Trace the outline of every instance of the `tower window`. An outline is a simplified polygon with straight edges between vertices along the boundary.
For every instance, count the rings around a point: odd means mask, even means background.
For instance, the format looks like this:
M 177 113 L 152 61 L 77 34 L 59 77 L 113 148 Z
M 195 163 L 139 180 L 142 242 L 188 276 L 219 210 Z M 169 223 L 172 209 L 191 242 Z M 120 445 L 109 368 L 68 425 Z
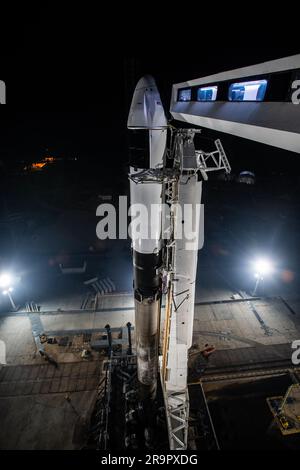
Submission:
M 217 93 L 218 87 L 216 86 L 210 86 L 206 87 L 202 87 L 198 89 L 197 94 L 197 101 L 215 101 L 217 97 Z
M 264 79 L 260 80 L 246 82 L 234 83 L 230 85 L 228 97 L 229 101 L 263 101 L 265 96 L 268 81 Z
M 183 89 L 179 90 L 178 95 L 178 101 L 183 101 L 188 102 L 186 101 L 191 101 L 191 88 L 187 89 Z

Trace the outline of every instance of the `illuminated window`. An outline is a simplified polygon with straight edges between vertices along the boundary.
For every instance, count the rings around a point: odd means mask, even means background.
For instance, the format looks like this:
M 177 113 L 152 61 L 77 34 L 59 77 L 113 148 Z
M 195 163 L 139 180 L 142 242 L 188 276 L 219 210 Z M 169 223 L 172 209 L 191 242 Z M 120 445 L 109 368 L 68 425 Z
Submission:
M 178 101 L 191 101 L 191 89 L 189 88 L 190 89 L 185 89 L 179 90 L 178 97 Z
M 208 87 L 203 87 L 198 89 L 197 94 L 197 101 L 214 101 L 216 100 L 218 87 L 216 86 L 210 86 Z
M 232 84 L 229 89 L 228 99 L 231 101 L 263 101 L 265 96 L 268 81 L 264 79 L 263 80 L 235 83 Z

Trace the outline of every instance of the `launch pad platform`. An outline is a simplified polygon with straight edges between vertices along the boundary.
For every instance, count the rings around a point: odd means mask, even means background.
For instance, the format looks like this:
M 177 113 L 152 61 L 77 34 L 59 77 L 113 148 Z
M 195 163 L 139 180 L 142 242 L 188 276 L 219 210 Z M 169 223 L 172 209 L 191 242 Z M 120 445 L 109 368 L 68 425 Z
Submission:
M 240 437 L 239 445 L 254 443 L 252 431 L 257 436 L 257 426 L 262 428 L 261 437 L 273 419 L 265 398 L 284 395 L 291 382 L 289 378 L 289 370 L 292 366 L 291 359 L 291 342 L 300 336 L 300 303 L 297 297 L 287 299 L 290 310 L 281 299 L 263 298 L 253 301 L 257 311 L 271 332 L 271 336 L 267 335 L 246 301 L 230 301 L 231 293 L 224 288 L 219 294 L 208 290 L 202 294 L 203 301 L 195 304 L 195 321 L 193 345 L 190 360 L 191 382 L 201 382 L 220 446 L 225 449 L 238 444 L 234 432 Z M 88 361 L 82 358 L 80 353 L 71 354 L 69 346 L 48 345 L 48 351 L 57 360 L 58 368 L 46 363 L 39 355 L 35 355 L 35 344 L 27 312 L 3 314 L 0 318 L 0 333 L 7 346 L 7 365 L 2 368 L 0 378 L 0 415 L 3 425 L 0 431 L 0 449 L 77 449 L 84 445 L 88 421 L 98 396 L 102 365 L 98 351 Z M 60 333 L 58 337 L 68 336 L 70 330 L 84 333 L 88 330 L 95 330 L 92 337 L 109 322 L 112 328 L 125 327 L 128 321 L 134 322 L 132 298 L 129 294 L 121 296 L 103 296 L 101 310 L 94 312 L 60 311 L 50 312 L 40 311 L 39 317 L 44 330 Z M 199 352 L 206 343 L 213 343 L 216 349 L 209 359 L 204 374 L 200 374 L 202 366 L 199 361 Z M 190 396 L 192 417 L 194 402 L 201 398 L 198 386 L 195 400 Z M 198 446 L 203 435 L 196 429 L 193 437 L 197 439 Z M 119 423 L 118 405 L 112 423 Z M 256 417 L 251 423 L 245 420 L 249 414 Z M 53 431 L 55 422 L 62 431 L 58 433 Z M 281 437 L 289 440 L 300 435 L 285 436 Z M 27 422 L 28 433 L 21 432 Z M 247 405 L 248 415 L 241 414 Z M 245 438 L 246 429 L 252 440 Z M 224 440 L 231 432 L 232 440 Z M 78 417 L 71 405 L 83 419 L 85 423 Z M 241 415 L 244 426 L 239 428 Z M 65 399 L 67 394 L 71 399 L 71 404 Z M 78 349 L 87 348 L 83 343 Z M 60 421 L 65 415 L 65 422 Z M 255 430 L 251 428 L 255 423 Z

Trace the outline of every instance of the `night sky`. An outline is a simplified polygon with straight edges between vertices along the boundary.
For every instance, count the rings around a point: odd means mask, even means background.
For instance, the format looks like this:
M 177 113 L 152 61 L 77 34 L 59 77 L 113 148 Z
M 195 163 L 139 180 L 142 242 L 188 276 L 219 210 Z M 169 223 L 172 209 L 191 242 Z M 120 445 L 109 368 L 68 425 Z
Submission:
M 69 299 L 92 299 L 84 280 L 112 278 L 118 293 L 131 292 L 133 275 L 130 240 L 99 240 L 96 236 L 97 208 L 107 195 L 115 206 L 119 195 L 128 194 L 129 131 L 126 126 L 130 104 L 136 83 L 146 73 L 155 77 L 167 115 L 169 111 L 172 84 L 300 53 L 298 15 L 289 5 L 266 4 L 269 16 L 262 22 L 263 2 L 224 3 L 232 24 L 227 19 L 217 2 L 172 2 L 163 14 L 164 2 L 109 2 L 113 10 L 108 14 L 106 2 L 40 1 L 38 6 L 13 1 L 0 7 L 0 80 L 6 81 L 7 105 L 0 107 L 0 272 L 20 273 L 21 281 L 13 295 L 18 305 L 34 300 L 42 309 L 56 311 L 53 320 L 64 311 Z M 300 158 L 297 154 L 203 128 L 202 150 L 214 150 L 213 140 L 220 137 L 233 171 L 232 179 L 224 180 L 213 174 L 203 186 L 202 202 L 205 206 L 205 244 L 199 255 L 195 301 L 202 300 L 202 291 L 221 299 L 242 290 L 250 294 L 254 281 L 251 260 L 262 255 L 273 260 L 276 272 L 260 286 L 263 297 L 271 293 L 270 314 L 275 295 L 287 305 L 290 317 L 286 326 L 271 314 L 269 329 L 267 303 L 261 303 L 263 321 L 254 307 L 256 319 L 276 335 L 268 343 L 274 349 L 276 362 L 283 359 L 275 348 L 276 338 L 293 338 L 292 315 L 297 315 L 284 299 L 291 297 L 296 307 L 299 290 L 300 236 L 299 211 Z M 269 425 L 272 418 L 265 400 L 265 382 L 257 388 L 224 389 L 219 400 L 209 400 L 216 408 L 217 422 L 228 424 L 229 434 L 222 427 L 224 441 L 236 444 L 240 422 L 246 430 L 245 449 L 255 445 L 266 426 L 266 445 L 276 447 L 279 441 Z M 24 441 L 39 449 L 34 440 L 39 431 L 36 420 L 23 421 L 11 404 L 23 436 L 21 441 L 18 432 L 10 433 L 20 447 Z M 13 318 L 6 318 L 3 330 L 9 337 L 11 358 L 25 362 L 28 356 L 17 352 L 17 336 L 11 332 Z M 85 435 L 86 422 L 71 402 L 75 414 L 74 448 L 80 448 L 79 434 Z M 81 276 L 62 276 L 59 265 L 80 266 L 86 261 L 88 270 Z M 25 163 L 38 161 L 49 155 L 61 158 L 39 171 L 31 171 Z M 257 176 L 255 185 L 240 184 L 236 176 L 243 170 L 253 171 Z M 249 418 L 253 409 L 253 438 L 250 424 L 240 419 L 249 403 Z M 282 16 L 280 25 L 269 31 L 275 9 Z M 8 297 L 0 295 L 0 310 L 7 312 Z M 196 339 L 200 351 L 205 338 L 198 328 Z M 37 315 L 29 315 L 36 341 Z M 48 415 L 41 412 L 43 423 L 42 435 L 52 425 L 44 420 Z M 218 319 L 223 329 L 227 311 L 222 310 Z M 245 351 L 239 345 L 237 357 L 245 361 Z M 28 332 L 22 330 L 21 347 L 25 345 Z M 227 340 L 233 339 L 242 345 L 243 338 L 231 336 L 229 331 Z M 31 395 L 32 407 L 44 405 Z M 288 38 L 288 31 L 294 31 L 298 36 L 295 40 Z M 14 403 L 24 403 L 24 396 L 14 397 Z M 60 409 L 51 405 L 56 421 Z M 29 429 L 34 429 L 27 441 L 23 439 Z M 250 317 L 250 328 L 251 335 L 256 334 Z M 222 31 L 217 20 L 217 13 L 221 16 Z M 151 436 L 151 419 L 146 432 Z M 266 346 L 259 354 L 269 353 Z M 2 406 L 6 419 L 9 412 Z M 232 400 L 236 392 L 239 402 Z M 267 368 L 271 359 L 266 355 Z M 151 451 L 151 439 L 146 445 Z M 237 327 L 242 332 L 242 322 Z
M 224 41 L 207 41 L 204 31 L 201 37 L 194 32 L 187 37 L 182 29 L 178 38 L 172 34 L 173 29 L 158 16 L 149 14 L 146 21 L 125 20 L 119 28 L 116 16 L 108 16 L 102 11 L 95 11 L 72 5 L 69 9 L 55 8 L 52 2 L 44 2 L 43 6 L 31 11 L 26 7 L 18 7 L 17 17 L 12 8 L 7 13 L 7 19 L 12 21 L 13 27 L 1 32 L 2 40 L 6 45 L 2 53 L 1 78 L 7 82 L 7 99 L 11 106 L 2 107 L 0 114 L 0 160 L 12 162 L 19 160 L 34 160 L 43 156 L 46 150 L 58 156 L 88 158 L 96 158 L 103 167 L 107 158 L 113 158 L 118 165 L 123 165 L 128 160 L 126 120 L 134 87 L 138 79 L 145 73 L 150 73 L 156 78 L 166 110 L 169 109 L 171 87 L 173 83 L 285 56 L 299 52 L 299 48 L 292 46 L 274 45 L 274 41 L 268 41 L 246 44 L 245 38 L 229 42 L 231 47 L 224 47 Z M 224 146 L 237 170 L 246 168 L 265 173 L 272 159 L 275 170 L 280 168 L 283 152 L 293 165 L 297 165 L 294 155 L 251 142 L 247 146 L 243 140 L 226 135 L 222 137 Z M 216 137 L 211 131 L 205 130 L 203 135 Z M 270 43 L 274 47 L 264 47 Z

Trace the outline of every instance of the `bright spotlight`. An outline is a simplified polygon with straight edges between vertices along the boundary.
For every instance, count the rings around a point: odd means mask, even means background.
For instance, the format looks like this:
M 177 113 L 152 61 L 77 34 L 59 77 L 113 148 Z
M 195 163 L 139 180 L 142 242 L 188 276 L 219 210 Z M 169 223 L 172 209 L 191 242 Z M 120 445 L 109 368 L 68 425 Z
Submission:
M 255 296 L 257 294 L 258 288 L 261 282 L 263 282 L 265 276 L 269 275 L 270 274 L 274 271 L 274 267 L 272 263 L 269 259 L 263 258 L 259 258 L 261 259 L 258 259 L 253 263 L 254 275 L 256 279 L 255 286 L 251 296 Z
M 255 273 L 255 277 L 261 277 L 272 273 L 274 268 L 270 260 L 266 259 L 258 259 L 254 264 Z
M 12 282 L 13 280 L 11 275 L 7 273 L 5 273 L 0 275 L 0 287 L 2 288 L 6 288 L 11 287 Z
M 12 296 L 12 293 L 14 290 L 12 286 L 13 283 L 17 282 L 18 279 L 14 277 L 7 273 L 4 273 L 0 275 L 0 287 L 2 290 L 2 294 L 8 297 L 12 307 L 15 312 L 18 308 L 15 303 Z

